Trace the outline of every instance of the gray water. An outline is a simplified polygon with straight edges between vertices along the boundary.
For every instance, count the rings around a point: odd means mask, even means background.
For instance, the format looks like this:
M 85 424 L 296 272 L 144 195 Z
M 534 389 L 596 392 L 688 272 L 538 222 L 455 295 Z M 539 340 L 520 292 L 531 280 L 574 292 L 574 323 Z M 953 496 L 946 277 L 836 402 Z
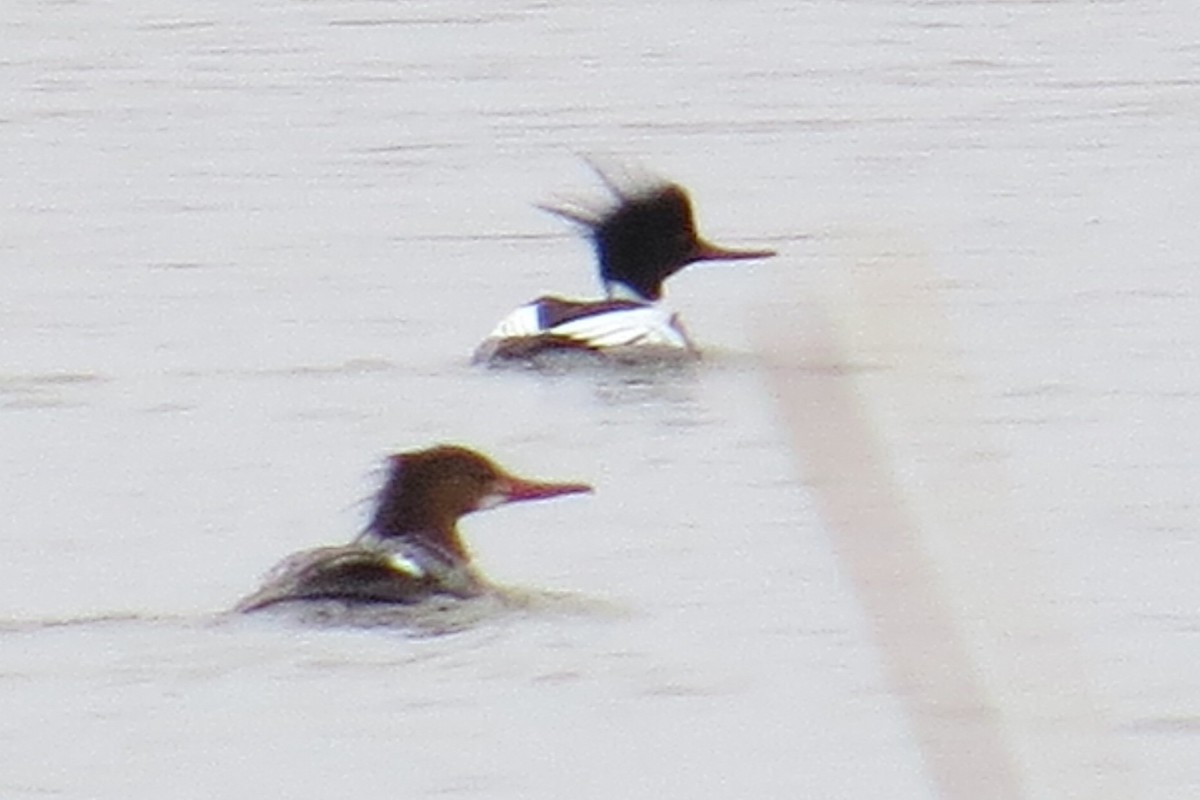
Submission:
M 1147 799 L 1200 797 L 1200 537 L 1195 490 L 1200 458 L 1200 227 L 1200 24 L 1190 3 L 1044 2 L 561 3 L 235 2 L 116 4 L 15 0 L 2 16 L 0 295 L 0 794 L 7 798 L 268 797 L 698 797 L 927 798 L 950 795 L 929 769 L 905 696 L 889 678 L 890 652 L 860 600 L 871 591 L 839 555 L 846 537 L 822 515 L 823 478 L 791 433 L 819 415 L 791 409 L 760 355 L 804 326 L 814 302 L 869 362 L 868 338 L 906 340 L 925 316 L 859 318 L 846 276 L 915 275 L 946 331 L 940 343 L 972 380 L 966 390 L 1005 514 L 1021 526 L 1014 557 L 1035 560 L 1111 757 L 1096 767 Z M 520 473 L 595 483 L 597 495 L 478 514 L 463 525 L 483 572 L 527 601 L 489 611 L 460 632 L 322 628 L 275 617 L 231 618 L 223 613 L 287 552 L 348 539 L 361 527 L 383 454 L 440 441 L 466 442 Z M 717 242 L 779 249 L 771 262 L 691 269 L 673 281 L 668 297 L 710 357 L 695 370 L 483 371 L 467 364 L 470 350 L 505 312 L 541 292 L 595 293 L 587 246 L 532 203 L 600 191 L 580 154 L 631 164 L 680 180 L 693 191 L 703 229 Z M 891 406 L 886 362 L 871 362 L 857 385 L 907 502 L 927 516 L 954 502 L 953 480 L 929 484 L 939 453 L 918 447 L 922 399 Z M 1029 778 L 1023 797 L 1059 796 Z

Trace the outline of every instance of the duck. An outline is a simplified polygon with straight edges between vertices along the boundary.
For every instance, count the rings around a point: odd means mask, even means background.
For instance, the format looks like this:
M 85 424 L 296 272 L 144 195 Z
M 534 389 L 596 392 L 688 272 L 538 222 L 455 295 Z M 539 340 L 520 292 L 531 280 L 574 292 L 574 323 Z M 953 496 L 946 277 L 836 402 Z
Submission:
M 347 544 L 314 548 L 288 556 L 271 571 L 261 587 L 236 605 L 235 611 L 248 613 L 285 603 L 334 600 L 352 604 L 415 604 L 434 597 L 471 598 L 488 593 L 491 584 L 478 572 L 457 527 L 461 516 L 507 504 L 591 492 L 593 487 L 585 483 L 540 481 L 516 476 L 475 450 L 455 445 L 439 445 L 430 448 L 394 454 L 386 459 L 386 477 L 375 501 L 371 520 L 359 535 Z
M 756 260 L 777 255 L 771 249 L 734 249 L 710 243 L 698 233 L 690 194 L 681 184 L 663 180 L 645 181 L 637 185 L 624 186 L 595 165 L 591 165 L 611 196 L 601 208 L 543 205 L 539 207 L 577 226 L 592 242 L 605 298 L 584 301 L 547 294 L 517 308 L 501 320 L 474 351 L 473 363 L 492 365 L 529 360 L 548 352 L 586 352 L 623 360 L 661 357 L 688 360 L 698 358 L 700 353 L 678 316 L 661 306 L 665 282 L 686 267 L 699 262 Z

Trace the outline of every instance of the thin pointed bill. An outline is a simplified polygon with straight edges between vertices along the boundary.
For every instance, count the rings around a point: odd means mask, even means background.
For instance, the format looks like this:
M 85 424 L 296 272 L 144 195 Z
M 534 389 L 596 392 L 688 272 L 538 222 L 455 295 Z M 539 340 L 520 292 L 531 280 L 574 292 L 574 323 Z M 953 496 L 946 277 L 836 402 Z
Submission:
M 488 508 L 507 503 L 546 499 L 569 494 L 590 493 L 594 489 L 589 485 L 581 483 L 535 481 L 511 476 L 506 476 L 497 480 L 493 490 L 480 501 L 479 508 Z
M 767 249 L 737 249 L 727 248 L 701 240 L 700 239 L 692 256 L 692 261 L 725 261 L 758 259 L 776 256 L 776 251 Z

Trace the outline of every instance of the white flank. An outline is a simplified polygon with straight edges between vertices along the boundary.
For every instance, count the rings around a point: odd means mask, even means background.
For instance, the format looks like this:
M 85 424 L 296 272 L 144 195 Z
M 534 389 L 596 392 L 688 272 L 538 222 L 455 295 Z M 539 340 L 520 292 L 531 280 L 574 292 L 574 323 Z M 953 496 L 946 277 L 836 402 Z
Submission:
M 486 338 L 485 343 L 545 335 L 557 336 L 597 349 L 640 347 L 686 350 L 690 351 L 695 349 L 675 315 L 656 305 L 641 305 L 635 308 L 621 308 L 599 313 L 589 314 L 549 328 L 541 327 L 539 304 L 535 302 L 519 307 L 501 320 Z
M 545 332 L 541 329 L 539 319 L 540 315 L 537 303 L 530 303 L 516 309 L 500 321 L 489 335 L 487 339 L 497 339 L 518 338 L 538 335 Z
M 402 553 L 394 552 L 388 555 L 388 561 L 393 568 L 401 572 L 416 578 L 422 578 L 426 576 L 427 572 L 417 561 Z
M 677 323 L 675 317 L 658 306 L 646 306 L 629 309 L 621 309 L 585 316 L 551 328 L 544 332 L 578 341 L 598 349 L 618 347 L 645 346 L 690 349 L 690 342 Z

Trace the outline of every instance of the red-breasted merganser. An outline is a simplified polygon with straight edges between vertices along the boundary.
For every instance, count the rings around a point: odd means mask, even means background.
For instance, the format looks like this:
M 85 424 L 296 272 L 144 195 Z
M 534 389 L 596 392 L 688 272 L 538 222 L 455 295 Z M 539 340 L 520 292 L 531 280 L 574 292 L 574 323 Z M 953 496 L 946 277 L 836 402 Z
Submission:
M 474 358 L 477 363 L 527 359 L 549 350 L 583 350 L 616 356 L 661 355 L 695 357 L 699 354 L 676 315 L 659 306 L 665 280 L 694 262 L 759 259 L 776 255 L 772 250 L 734 250 L 706 242 L 696 231 L 691 201 L 686 190 L 678 184 L 660 182 L 638 188 L 623 188 L 596 167 L 597 173 L 614 198 L 603 210 L 542 206 L 546 210 L 581 226 L 593 242 L 607 299 L 595 301 L 572 300 L 546 295 L 520 307 L 503 319 L 477 349 Z
M 486 593 L 488 584 L 474 568 L 456 527 L 459 518 L 474 511 L 510 503 L 592 491 L 588 484 L 533 481 L 511 475 L 482 455 L 466 448 L 445 445 L 391 456 L 388 460 L 388 475 L 376 503 L 374 514 L 368 526 L 351 544 L 306 550 L 288 557 L 272 571 L 263 587 L 237 605 L 237 611 L 251 611 L 286 601 L 309 600 L 338 600 L 359 603 L 414 603 L 438 594 L 467 598 Z

